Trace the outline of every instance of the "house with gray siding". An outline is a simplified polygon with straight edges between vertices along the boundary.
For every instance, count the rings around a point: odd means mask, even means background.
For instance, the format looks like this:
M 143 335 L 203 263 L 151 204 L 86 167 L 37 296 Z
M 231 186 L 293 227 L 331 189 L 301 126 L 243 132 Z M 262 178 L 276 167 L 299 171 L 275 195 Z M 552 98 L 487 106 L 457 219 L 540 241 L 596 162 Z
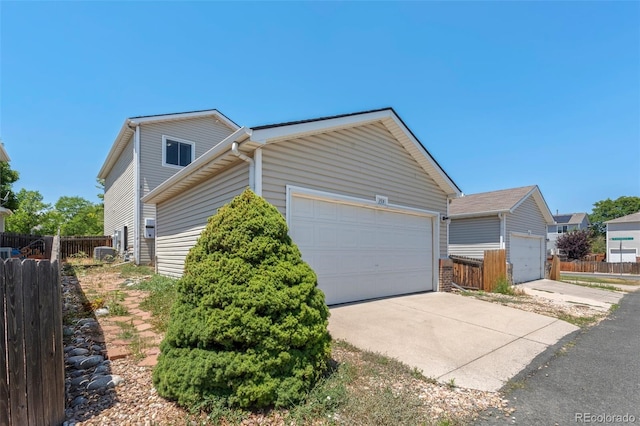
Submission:
M 154 227 L 156 216 L 155 205 L 141 202 L 143 197 L 176 173 L 183 169 L 238 129 L 238 126 L 217 110 L 208 110 L 170 114 L 132 117 L 125 120 L 97 176 L 104 181 L 104 234 L 113 236 L 114 246 L 119 254 L 130 258 L 138 264 L 146 264 L 153 263 L 155 259 L 155 248 Z
M 571 213 L 567 214 L 557 214 L 553 216 L 555 223 L 548 226 L 547 239 L 547 248 L 548 254 L 559 254 L 556 245 L 556 240 L 562 235 L 575 230 L 589 229 L 591 224 L 587 213 Z
M 640 262 L 640 211 L 632 214 L 628 215 L 605 222 L 606 226 L 607 247 L 606 256 L 607 262 L 615 263 L 626 262 Z
M 195 244 L 208 219 L 222 206 L 249 188 L 275 206 L 287 221 L 293 241 L 298 245 L 303 257 L 317 273 L 319 287 L 325 292 L 327 304 L 334 304 L 439 289 L 439 259 L 447 256 L 447 228 L 443 219 L 448 213 L 449 202 L 462 192 L 392 108 L 249 128 L 241 127 L 142 197 L 144 205 L 154 206 L 157 220 L 155 246 L 157 272 L 178 278 L 182 274 L 186 255 Z
M 544 278 L 544 268 L 546 256 L 547 225 L 553 224 L 553 217 L 537 185 L 467 195 L 451 200 L 449 208 L 449 254 L 482 259 L 485 250 L 506 249 L 507 262 L 511 263 L 513 282 L 518 283 Z

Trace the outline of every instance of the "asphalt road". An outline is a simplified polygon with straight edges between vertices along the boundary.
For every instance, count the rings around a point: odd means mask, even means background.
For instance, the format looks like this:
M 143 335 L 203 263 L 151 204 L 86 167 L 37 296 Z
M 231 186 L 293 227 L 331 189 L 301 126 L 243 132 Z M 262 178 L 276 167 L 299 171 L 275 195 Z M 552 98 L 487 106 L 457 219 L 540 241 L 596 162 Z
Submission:
M 640 424 L 640 291 L 626 295 L 620 302 L 619 308 L 610 315 L 609 319 L 590 329 L 570 335 L 538 356 L 527 368 L 516 377 L 507 394 L 509 405 L 517 410 L 509 417 L 493 412 L 485 412 L 475 425 L 572 425 L 585 423 L 615 425 Z M 565 351 L 558 351 L 564 345 Z

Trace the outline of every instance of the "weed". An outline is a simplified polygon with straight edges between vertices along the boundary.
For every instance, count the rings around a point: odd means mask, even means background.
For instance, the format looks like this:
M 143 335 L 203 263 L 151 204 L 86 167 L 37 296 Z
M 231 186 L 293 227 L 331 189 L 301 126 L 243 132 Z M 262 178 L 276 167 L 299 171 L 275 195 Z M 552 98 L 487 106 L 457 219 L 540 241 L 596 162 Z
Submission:
M 123 330 L 117 335 L 121 339 L 131 339 L 137 335 L 137 331 L 135 327 L 132 322 L 126 322 L 120 321 L 115 323 Z
M 170 278 L 157 275 L 153 275 L 150 280 L 144 281 L 132 287 L 134 288 L 147 291 L 150 293 L 140 304 L 141 309 L 148 311 L 152 314 L 152 320 L 151 322 L 155 329 L 161 332 L 165 332 L 167 328 L 169 320 L 171 308 L 177 296 L 176 284 L 176 280 Z
M 600 318 L 599 316 L 578 316 L 565 313 L 559 313 L 557 317 L 561 320 L 568 322 L 581 328 L 585 328 L 590 326 L 596 323 Z
M 453 378 L 452 378 L 445 384 L 451 389 L 455 389 L 457 387 L 455 383 L 455 379 Z
M 153 275 L 154 271 L 152 267 L 140 265 L 140 266 L 130 262 L 119 266 L 120 272 L 120 276 L 124 278 L 144 276 L 147 275 Z
M 609 309 L 610 314 L 611 313 L 614 312 L 619 308 L 619 304 L 612 304 Z
M 501 276 L 497 281 L 493 290 L 494 293 L 498 293 L 500 294 L 513 296 L 524 295 L 524 290 L 520 289 L 517 289 L 509 283 L 505 276 Z

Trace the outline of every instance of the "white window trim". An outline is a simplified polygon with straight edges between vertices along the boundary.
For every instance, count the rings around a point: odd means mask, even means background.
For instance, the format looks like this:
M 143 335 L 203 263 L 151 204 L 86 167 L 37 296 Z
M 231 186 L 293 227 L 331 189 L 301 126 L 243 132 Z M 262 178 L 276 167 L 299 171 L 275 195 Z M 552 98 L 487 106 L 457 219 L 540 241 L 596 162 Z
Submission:
M 162 166 L 165 167 L 178 169 L 182 169 L 186 166 L 182 166 L 171 164 L 166 163 L 166 148 L 167 140 L 178 142 L 191 145 L 192 149 L 191 150 L 191 158 L 190 165 L 195 159 L 195 152 L 196 146 L 195 142 L 176 137 L 166 135 L 162 135 Z

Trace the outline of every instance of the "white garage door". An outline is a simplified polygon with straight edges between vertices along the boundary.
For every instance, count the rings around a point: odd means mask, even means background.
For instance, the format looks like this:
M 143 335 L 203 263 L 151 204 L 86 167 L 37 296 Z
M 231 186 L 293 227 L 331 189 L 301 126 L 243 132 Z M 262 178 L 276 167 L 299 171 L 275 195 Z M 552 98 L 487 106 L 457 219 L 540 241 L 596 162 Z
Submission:
M 387 209 L 306 197 L 292 194 L 289 221 L 291 236 L 300 249 L 304 260 L 308 262 L 317 274 L 319 287 L 324 291 L 327 304 L 336 304 L 394 295 L 433 290 L 433 246 L 432 217 L 395 211 Z
M 625 262 L 636 262 L 636 258 L 637 254 L 635 248 L 630 249 L 622 248 L 622 253 L 620 248 L 610 249 L 610 254 L 608 258 L 608 262 L 616 263 Z
M 511 234 L 510 243 L 510 261 L 512 265 L 513 283 L 520 283 L 540 279 L 544 277 L 543 261 L 544 255 L 543 237 L 537 236 L 520 236 Z

